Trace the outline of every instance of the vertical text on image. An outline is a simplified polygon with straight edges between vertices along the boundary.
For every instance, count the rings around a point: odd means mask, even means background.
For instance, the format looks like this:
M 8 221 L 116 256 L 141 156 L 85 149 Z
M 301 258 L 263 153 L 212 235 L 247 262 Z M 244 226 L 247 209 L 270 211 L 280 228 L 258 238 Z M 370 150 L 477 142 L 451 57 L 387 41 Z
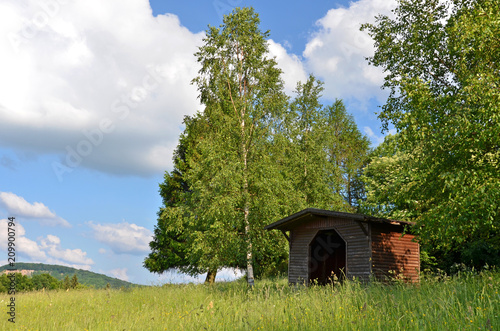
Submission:
M 15 237 L 15 217 L 9 217 L 8 220 L 7 234 L 8 234 L 7 242 L 8 252 L 8 276 L 7 276 L 10 281 L 8 289 L 8 294 L 11 295 L 10 299 L 7 305 L 7 313 L 9 316 L 8 321 L 14 323 L 15 323 L 16 311 L 16 304 L 15 300 L 16 288 L 16 260 Z

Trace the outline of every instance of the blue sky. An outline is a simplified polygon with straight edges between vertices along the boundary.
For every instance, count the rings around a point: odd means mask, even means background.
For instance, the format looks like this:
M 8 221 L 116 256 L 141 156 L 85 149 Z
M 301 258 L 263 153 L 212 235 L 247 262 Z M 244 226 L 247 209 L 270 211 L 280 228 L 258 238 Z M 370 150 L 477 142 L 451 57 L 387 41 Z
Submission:
M 343 99 L 361 130 L 377 145 L 383 139 L 376 113 L 388 95 L 380 89 L 383 73 L 367 64 L 364 58 L 373 53 L 373 43 L 367 35 L 359 31 L 359 24 L 370 21 L 379 13 L 388 14 L 395 2 L 382 0 L 338 1 L 256 1 L 234 0 L 199 1 L 125 0 L 52 0 L 42 1 L 29 0 L 21 2 L 0 2 L 0 167 L 0 263 L 7 262 L 5 218 L 16 216 L 18 260 L 66 265 L 102 273 L 140 284 L 191 280 L 174 272 L 160 277 L 142 268 L 161 202 L 157 189 L 164 172 L 172 168 L 172 154 L 182 129 L 182 118 L 200 109 L 196 90 L 189 82 L 197 75 L 198 65 L 193 55 L 201 44 L 207 25 L 221 25 L 222 16 L 237 6 L 253 6 L 260 16 L 262 30 L 270 30 L 269 50 L 282 69 L 287 92 L 291 95 L 296 84 L 312 73 L 325 82 L 323 101 L 326 105 L 337 98 Z M 229 279 L 235 275 L 228 270 L 220 276 Z

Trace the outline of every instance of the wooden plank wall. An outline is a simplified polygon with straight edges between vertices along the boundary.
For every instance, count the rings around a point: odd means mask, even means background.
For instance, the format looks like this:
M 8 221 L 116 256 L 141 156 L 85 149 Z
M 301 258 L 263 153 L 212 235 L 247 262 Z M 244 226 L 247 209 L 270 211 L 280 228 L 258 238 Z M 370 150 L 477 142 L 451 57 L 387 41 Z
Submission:
M 349 280 L 355 277 L 364 280 L 368 280 L 371 272 L 371 266 L 370 262 L 371 254 L 369 228 L 366 224 L 361 224 L 353 220 L 328 217 L 316 217 L 315 219 L 291 231 L 290 251 L 289 262 L 289 282 L 293 284 L 301 284 L 308 282 L 308 267 L 309 245 L 314 238 L 318 231 L 323 230 L 334 229 L 346 242 L 346 275 Z M 364 225 L 364 231 L 360 228 Z
M 308 264 L 309 244 L 317 232 L 317 229 L 300 227 L 291 231 L 288 275 L 289 283 L 294 284 L 308 284 Z
M 395 231 L 389 227 L 378 224 L 372 224 L 372 269 L 374 274 L 378 279 L 385 280 L 389 277 L 402 276 L 408 281 L 415 282 L 419 282 L 420 262 L 419 244 L 412 241 L 414 235 L 406 234 L 401 238 L 401 233 Z

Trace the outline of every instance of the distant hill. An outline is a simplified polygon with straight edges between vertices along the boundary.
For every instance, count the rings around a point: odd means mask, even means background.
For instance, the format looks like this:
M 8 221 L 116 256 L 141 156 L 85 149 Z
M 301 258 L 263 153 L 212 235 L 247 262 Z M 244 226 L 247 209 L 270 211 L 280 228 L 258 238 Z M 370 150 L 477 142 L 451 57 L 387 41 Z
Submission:
M 111 288 L 119 288 L 123 287 L 126 288 L 134 286 L 141 286 L 135 284 L 101 274 L 96 273 L 89 271 L 63 266 L 38 263 L 16 263 L 16 269 L 20 271 L 23 270 L 34 270 L 33 275 L 42 274 L 47 273 L 60 280 L 64 279 L 67 275 L 70 279 L 75 274 L 77 275 L 79 283 L 88 286 L 94 286 L 96 289 L 103 288 L 109 283 Z M 8 265 L 0 266 L 0 273 L 9 268 Z

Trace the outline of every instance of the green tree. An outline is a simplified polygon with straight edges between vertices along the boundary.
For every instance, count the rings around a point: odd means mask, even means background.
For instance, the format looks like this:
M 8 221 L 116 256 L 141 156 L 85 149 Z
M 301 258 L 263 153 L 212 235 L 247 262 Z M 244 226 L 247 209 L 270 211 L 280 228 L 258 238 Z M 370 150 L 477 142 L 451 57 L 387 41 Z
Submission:
M 33 285 L 33 289 L 36 290 L 40 290 L 45 289 L 50 290 L 57 289 L 61 287 L 61 282 L 54 277 L 49 274 L 45 273 L 42 274 L 34 275 L 31 278 Z
M 405 191 L 411 184 L 408 172 L 405 166 L 408 162 L 406 154 L 399 150 L 396 135 L 386 135 L 384 142 L 379 145 L 370 153 L 367 166 L 363 170 L 363 175 L 362 179 L 365 184 L 366 193 L 366 200 L 362 203 L 361 212 L 372 215 L 396 219 L 409 219 L 417 215 L 407 215 L 414 210 L 405 200 Z
M 10 287 L 10 280 L 7 276 L 7 274 L 3 273 L 0 276 L 0 292 L 7 292 Z
M 66 275 L 62 282 L 62 288 L 66 290 L 67 290 L 71 288 L 71 283 L 68 275 Z
M 401 150 L 398 135 L 389 135 L 370 155 L 370 160 L 364 171 L 362 178 L 366 185 L 367 199 L 362 203 L 361 212 L 378 216 L 396 219 L 417 219 L 421 212 L 418 202 L 408 199 L 408 191 L 418 184 L 416 174 L 413 170 L 408 154 Z M 441 239 L 426 240 L 421 247 L 421 256 L 422 270 L 439 268 L 448 272 L 453 272 L 454 265 L 458 263 L 465 263 L 471 267 L 480 268 L 485 265 L 500 265 L 500 254 L 497 236 L 491 233 L 490 240 L 484 240 L 476 236 L 469 236 L 461 245 L 444 245 Z
M 359 130 L 352 115 L 348 114 L 345 106 L 342 101 L 337 99 L 333 104 L 327 107 L 324 112 L 326 120 L 324 132 L 325 136 L 325 148 L 330 166 L 328 174 L 329 178 L 328 182 L 331 188 L 336 195 L 342 198 L 344 202 L 343 207 L 346 211 L 356 211 L 360 201 L 365 198 L 364 185 L 360 178 L 363 168 L 367 161 L 370 148 L 370 142 L 367 136 L 363 135 Z M 343 209 L 339 205 L 338 210 Z
M 326 119 L 320 99 L 324 84 L 311 75 L 305 83 L 299 82 L 295 91 L 296 96 L 290 104 L 283 129 L 288 144 L 283 144 L 288 147 L 286 155 L 287 159 L 287 167 L 290 174 L 290 179 L 294 181 L 295 190 L 303 195 L 302 199 L 296 202 L 302 204 L 301 208 L 311 207 L 320 208 L 331 208 L 334 204 L 337 209 L 342 206 L 341 200 L 329 184 L 330 175 L 332 171 L 331 165 L 328 161 L 327 154 L 325 147 L 326 141 Z
M 260 31 L 258 15 L 250 8 L 238 8 L 224 18 L 221 28 L 209 27 L 204 44 L 196 55 L 202 67 L 194 82 L 198 87 L 201 102 L 205 105 L 204 115 L 211 125 L 207 137 L 196 146 L 203 159 L 191 164 L 192 170 L 188 177 L 192 188 L 196 193 L 197 219 L 210 227 L 210 231 L 198 232 L 198 247 L 205 246 L 201 252 L 203 264 L 234 265 L 240 266 L 245 260 L 248 282 L 252 287 L 254 276 L 254 252 L 260 252 L 259 245 L 268 234 L 263 232 L 262 223 L 273 215 L 262 215 L 259 211 L 260 195 L 269 192 L 269 187 L 276 187 L 274 181 L 279 180 L 279 173 L 273 173 L 269 150 L 272 139 L 272 128 L 283 112 L 286 101 L 281 78 L 281 71 L 277 68 L 275 60 L 269 57 L 267 39 L 269 32 Z M 260 169 L 266 169 L 265 174 Z
M 390 185 L 399 191 L 395 196 L 388 195 L 383 204 L 400 209 L 400 215 L 421 224 L 420 238 L 425 242 L 434 242 L 444 248 L 476 242 L 488 243 L 490 249 L 499 250 L 500 190 L 499 158 L 500 154 L 500 30 L 500 3 L 495 0 L 457 0 L 451 1 L 408 0 L 399 2 L 393 17 L 378 16 L 375 24 L 363 25 L 375 41 L 376 52 L 369 62 L 386 70 L 384 87 L 390 90 L 390 95 L 380 114 L 386 129 L 390 123 L 398 130 L 398 153 L 377 161 L 378 165 L 371 165 L 372 177 L 381 175 L 392 179 Z M 383 170 L 383 163 L 391 167 Z
M 16 291 L 29 291 L 33 290 L 33 283 L 31 278 L 25 275 L 16 272 L 15 275 L 15 285 Z M 9 286 L 6 288 L 10 288 L 10 282 L 9 280 Z
M 281 152 L 272 136 L 286 107 L 287 98 L 283 92 L 283 84 L 275 61 L 268 56 L 267 41 L 268 33 L 260 32 L 258 15 L 250 8 L 236 9 L 224 18 L 224 23 L 220 28 L 209 27 L 203 45 L 196 54 L 201 67 L 198 77 L 192 81 L 198 87 L 201 102 L 205 107 L 204 111 L 189 119 L 178 148 L 174 172 L 166 175 L 162 195 L 168 198 L 160 212 L 151 254 L 145 261 L 145 266 L 156 273 L 175 267 L 191 274 L 206 272 L 215 276 L 215 272 L 222 267 L 235 267 L 247 269 L 248 284 L 253 285 L 254 267 L 257 274 L 262 274 L 286 261 L 286 244 L 283 238 L 275 233 L 262 231 L 267 222 L 278 219 L 290 211 L 284 197 L 293 193 L 292 185 L 286 186 L 278 160 Z
M 298 83 L 295 99 L 290 102 L 284 93 L 281 75 L 274 59 L 269 58 L 266 39 L 270 33 L 262 33 L 258 28 L 259 20 L 252 8 L 236 9 L 219 28 L 211 27 L 197 56 L 202 68 L 193 82 L 197 85 L 204 111 L 185 119 L 185 128 L 174 156 L 174 170 L 166 173 L 164 182 L 160 186 L 160 193 L 163 199 L 153 240 L 150 244 L 152 250 L 143 265 L 151 271 L 160 273 L 174 267 L 193 275 L 208 272 L 206 281 L 212 281 L 218 269 L 228 267 L 247 269 L 248 284 L 253 285 L 254 272 L 257 277 L 286 270 L 287 262 L 288 244 L 282 234 L 262 230 L 265 225 L 308 207 L 328 208 L 349 211 L 349 202 L 340 192 L 351 190 L 344 180 L 334 178 L 347 174 L 345 165 L 356 157 L 338 156 L 338 162 L 333 162 L 334 144 L 348 144 L 352 150 L 356 145 L 367 147 L 367 138 L 361 135 L 340 101 L 325 110 L 319 101 L 323 84 L 312 76 L 304 83 Z M 337 128 L 334 137 L 331 127 L 335 124 Z M 352 126 L 340 129 L 346 123 Z
M 75 289 L 77 288 L 79 284 L 77 275 L 75 274 L 74 274 L 70 281 L 70 288 Z
M 311 74 L 306 83 L 298 83 L 295 98 L 290 105 L 290 110 L 287 115 L 285 123 L 284 131 L 289 142 L 289 150 L 287 154 L 289 171 L 293 173 L 291 177 L 295 179 L 295 189 L 304 195 L 303 206 L 331 209 L 341 211 L 353 211 L 357 205 L 357 201 L 363 198 L 364 194 L 362 182 L 358 178 L 360 174 L 360 170 L 366 161 L 369 148 L 369 140 L 358 129 L 352 116 L 348 114 L 342 100 L 336 100 L 332 105 L 325 107 L 319 101 L 323 90 L 322 83 Z
M 189 254 L 195 244 L 191 233 L 195 230 L 189 220 L 189 197 L 193 192 L 184 178 L 189 168 L 186 157 L 188 153 L 195 154 L 195 146 L 203 136 L 203 132 L 207 131 L 206 122 L 200 114 L 192 117 L 186 116 L 184 120 L 185 132 L 180 136 L 179 143 L 174 153 L 174 168 L 172 172 L 165 172 L 164 182 L 160 184 L 160 195 L 163 201 L 163 205 L 158 213 L 158 222 L 154 230 L 154 237 L 150 244 L 151 252 L 144 262 L 144 266 L 152 272 L 161 273 L 172 268 L 176 268 L 190 274 L 199 274 L 207 271 L 206 283 L 212 283 L 215 279 L 217 268 L 207 269 L 199 266 L 197 257 Z M 191 155 L 191 162 L 195 162 L 197 156 Z

